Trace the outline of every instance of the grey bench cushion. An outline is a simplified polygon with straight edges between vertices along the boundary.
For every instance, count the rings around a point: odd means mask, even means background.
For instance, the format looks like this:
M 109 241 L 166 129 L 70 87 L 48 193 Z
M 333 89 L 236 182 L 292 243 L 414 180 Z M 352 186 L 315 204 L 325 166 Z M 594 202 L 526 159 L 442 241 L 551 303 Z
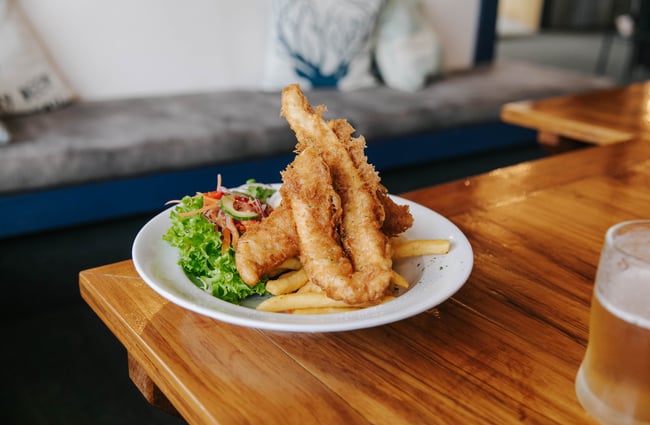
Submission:
M 131 176 L 239 161 L 292 151 L 295 143 L 294 136 L 280 115 L 280 94 L 251 91 L 224 91 L 163 97 L 79 103 L 48 113 L 4 119 L 13 139 L 11 144 L 0 147 L 0 193 L 8 193 Z M 327 90 L 307 92 L 311 104 L 327 104 L 329 118 L 347 118 L 370 143 L 382 139 L 497 121 L 501 105 L 510 101 L 562 95 L 612 86 L 609 80 L 523 63 L 495 63 L 495 64 L 448 76 L 432 83 L 424 90 L 414 93 L 402 92 L 384 87 L 348 92 Z

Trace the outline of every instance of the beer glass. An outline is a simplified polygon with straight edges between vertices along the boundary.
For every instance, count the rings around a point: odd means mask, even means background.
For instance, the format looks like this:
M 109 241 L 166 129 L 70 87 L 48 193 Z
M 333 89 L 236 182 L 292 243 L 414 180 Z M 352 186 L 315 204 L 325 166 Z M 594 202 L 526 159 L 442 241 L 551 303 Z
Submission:
M 576 377 L 576 391 L 578 398 L 588 414 L 603 424 L 619 424 L 650 425 L 650 219 L 618 223 L 607 231 L 596 277 L 590 313 L 589 339 L 585 356 Z

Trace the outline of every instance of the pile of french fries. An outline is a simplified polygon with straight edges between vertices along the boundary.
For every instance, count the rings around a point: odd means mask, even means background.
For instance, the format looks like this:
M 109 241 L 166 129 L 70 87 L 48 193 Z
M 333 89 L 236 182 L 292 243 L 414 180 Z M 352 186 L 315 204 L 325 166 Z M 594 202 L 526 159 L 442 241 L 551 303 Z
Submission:
M 270 274 L 271 279 L 267 281 L 266 289 L 273 296 L 266 299 L 257 306 L 258 310 L 270 312 L 280 312 L 296 314 L 329 314 L 356 310 L 387 302 L 395 298 L 390 291 L 381 299 L 376 302 L 352 305 L 339 300 L 329 298 L 322 289 L 310 281 L 299 260 L 295 257 L 287 260 L 280 265 Z M 391 241 L 391 256 L 393 261 L 406 258 L 427 255 L 440 255 L 448 253 L 451 245 L 449 240 L 435 239 L 407 240 L 395 240 Z M 393 269 L 391 280 L 391 286 L 404 289 L 409 288 L 409 282 Z

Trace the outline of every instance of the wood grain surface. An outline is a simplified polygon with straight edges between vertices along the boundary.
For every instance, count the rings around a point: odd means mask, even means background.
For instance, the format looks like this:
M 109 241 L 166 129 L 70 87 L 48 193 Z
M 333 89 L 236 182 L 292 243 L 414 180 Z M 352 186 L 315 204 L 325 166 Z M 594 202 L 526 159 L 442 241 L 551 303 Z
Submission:
M 593 423 L 584 413 L 575 396 L 573 381 L 587 344 L 590 296 L 605 229 L 619 221 L 650 217 L 650 141 L 636 140 L 628 142 L 584 149 L 413 192 L 402 195 L 450 218 L 467 236 L 474 250 L 475 264 L 469 280 L 451 299 L 424 313 L 399 322 L 370 329 L 333 333 L 285 333 L 234 326 L 193 313 L 162 299 L 139 278 L 130 260 L 80 272 L 80 289 L 83 297 L 127 349 L 140 386 L 153 395 L 148 378 L 190 424 L 307 424 L 311 423 L 382 424 L 448 423 L 502 424 L 519 423 L 556 424 Z
M 509 103 L 502 107 L 501 118 L 505 122 L 538 130 L 540 142 L 547 144 L 558 143 L 563 138 L 599 145 L 617 143 L 635 138 L 650 138 L 650 81 L 621 87 L 590 92 L 576 95 L 564 96 L 533 101 L 524 101 Z

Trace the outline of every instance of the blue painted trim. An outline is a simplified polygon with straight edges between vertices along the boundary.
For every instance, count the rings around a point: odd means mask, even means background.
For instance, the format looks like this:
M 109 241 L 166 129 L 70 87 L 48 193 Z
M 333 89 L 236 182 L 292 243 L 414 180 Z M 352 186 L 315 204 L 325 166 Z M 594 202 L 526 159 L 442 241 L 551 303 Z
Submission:
M 376 166 L 377 170 L 396 168 L 475 154 L 526 145 L 534 145 L 536 141 L 536 131 L 499 122 L 495 122 L 459 128 L 451 129 L 430 134 L 423 134 L 403 137 L 384 142 L 378 141 L 368 145 L 366 152 L 369 162 Z
M 291 154 L 243 162 L 143 176 L 19 194 L 0 196 L 0 237 L 4 238 L 145 213 L 154 214 L 164 209 L 165 202 L 198 191 L 208 191 L 215 187 L 217 174 L 221 173 L 225 186 L 235 186 L 243 183 L 250 177 L 262 182 L 280 182 L 280 173 L 293 158 Z M 526 144 L 535 144 L 535 131 L 498 122 L 424 134 L 374 141 L 367 146 L 366 153 L 370 161 L 380 173 L 384 170 L 495 150 Z
M 121 217 L 143 213 L 162 211 L 165 207 L 165 202 L 198 191 L 212 191 L 216 185 L 217 174 L 221 172 L 224 186 L 235 186 L 243 183 L 251 177 L 259 181 L 274 182 L 280 181 L 280 171 L 286 167 L 293 155 L 287 155 L 265 159 L 180 171 L 94 183 L 0 196 L 0 237 L 9 237 Z
M 498 0 L 481 0 L 480 5 L 479 18 L 474 55 L 474 65 L 483 63 L 492 62 L 495 56 L 496 30 L 496 26 L 498 7 Z

